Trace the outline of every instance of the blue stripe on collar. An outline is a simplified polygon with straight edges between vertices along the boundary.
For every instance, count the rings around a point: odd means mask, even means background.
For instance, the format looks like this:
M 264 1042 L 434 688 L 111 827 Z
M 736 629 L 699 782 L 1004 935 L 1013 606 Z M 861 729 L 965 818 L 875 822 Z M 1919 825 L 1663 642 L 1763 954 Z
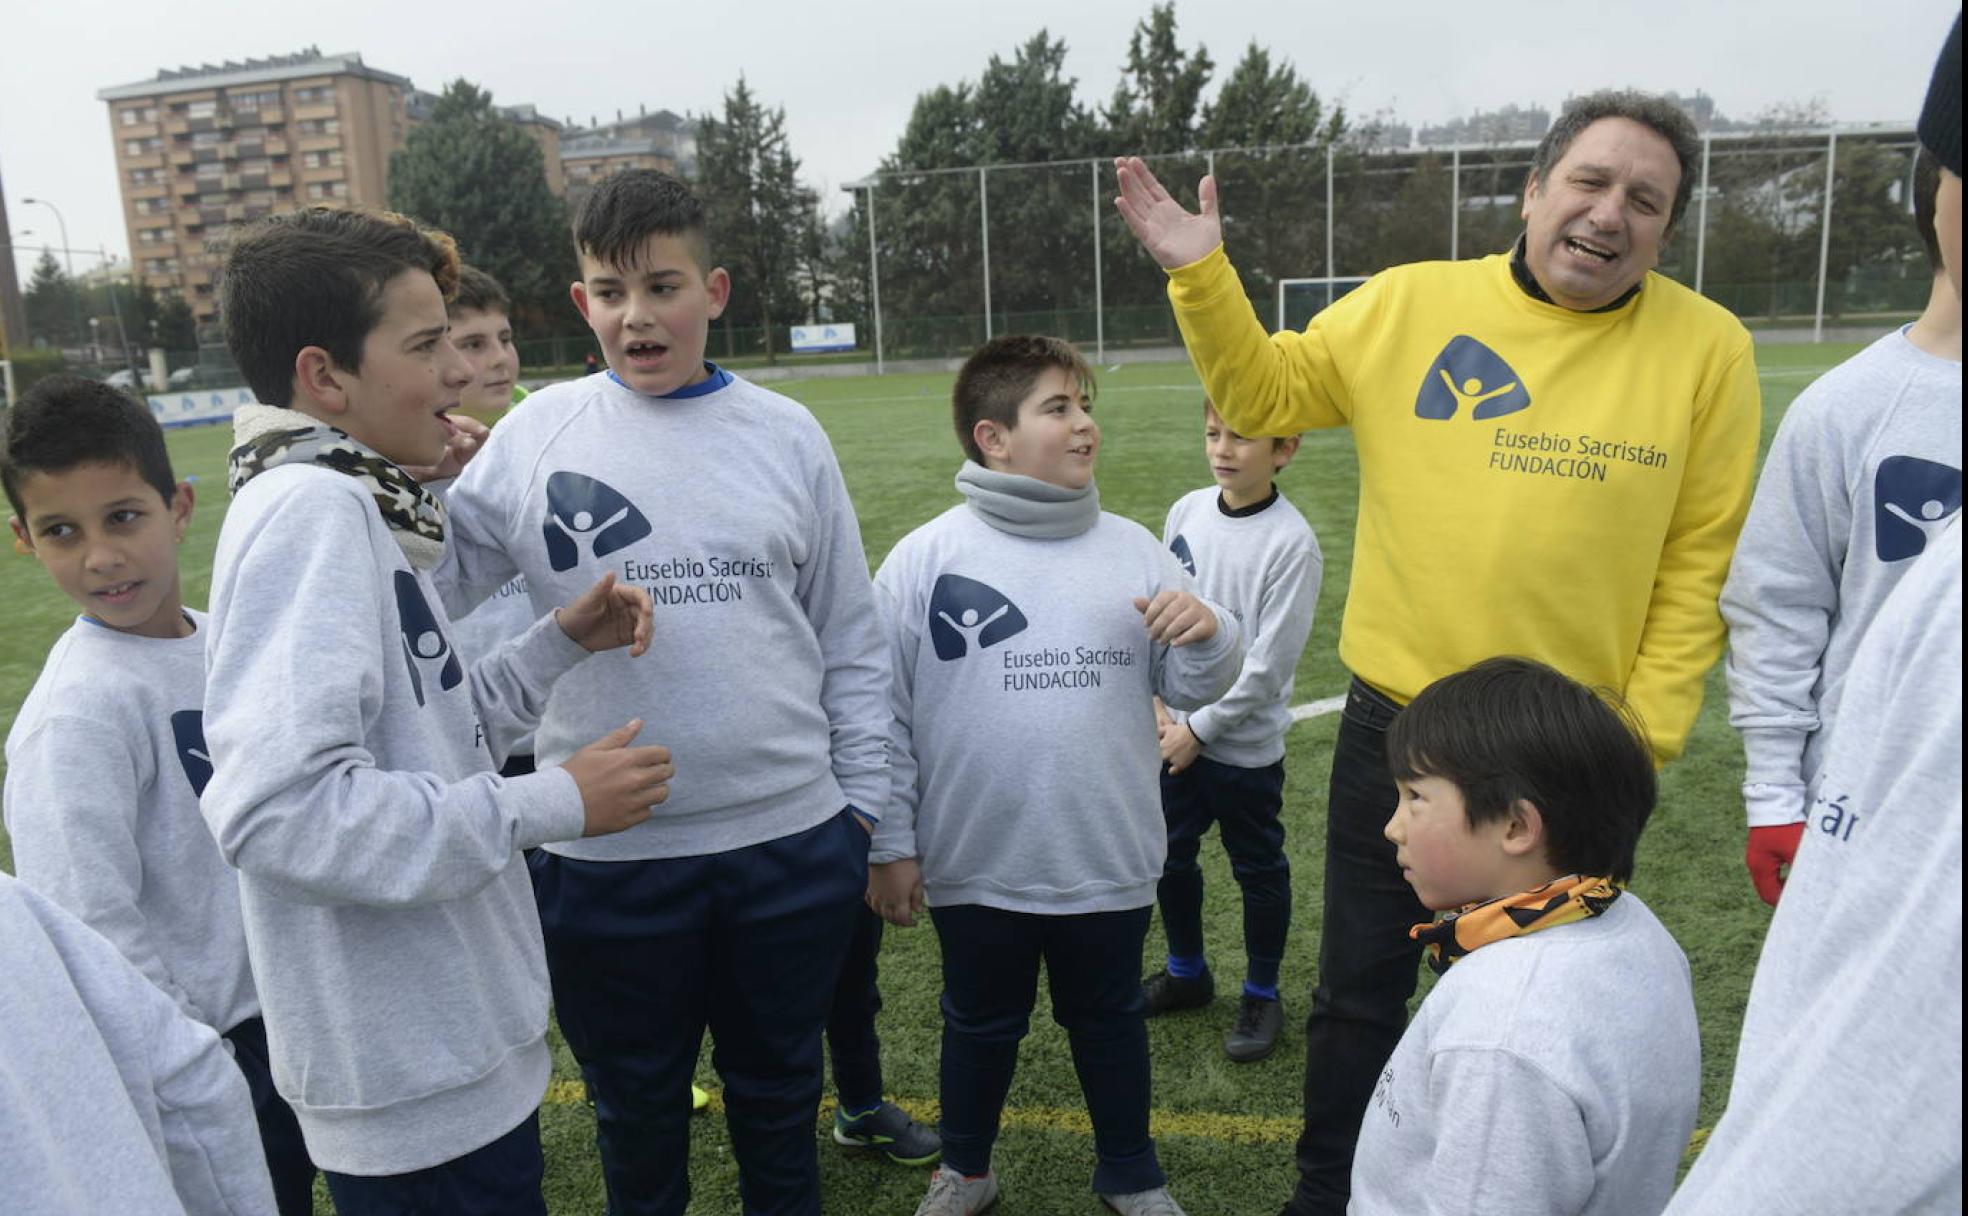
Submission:
M 707 359 L 703 364 L 708 374 L 705 380 L 656 397 L 665 400 L 682 400 L 707 395 L 728 386 L 734 379 L 732 374 Z M 637 391 L 627 384 L 611 369 L 607 374 L 609 378 L 622 387 Z

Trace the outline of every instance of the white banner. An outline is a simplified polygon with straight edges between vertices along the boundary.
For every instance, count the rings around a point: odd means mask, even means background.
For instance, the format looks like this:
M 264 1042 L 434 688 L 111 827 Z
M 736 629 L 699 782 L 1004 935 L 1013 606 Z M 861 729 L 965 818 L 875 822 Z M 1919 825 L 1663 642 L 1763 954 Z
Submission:
M 854 325 L 846 323 L 791 327 L 791 346 L 794 353 L 817 353 L 847 351 L 855 349 L 857 345 Z
M 254 393 L 248 388 L 209 389 L 148 395 L 147 400 L 150 410 L 164 428 L 231 421 L 232 414 L 238 406 L 255 402 Z

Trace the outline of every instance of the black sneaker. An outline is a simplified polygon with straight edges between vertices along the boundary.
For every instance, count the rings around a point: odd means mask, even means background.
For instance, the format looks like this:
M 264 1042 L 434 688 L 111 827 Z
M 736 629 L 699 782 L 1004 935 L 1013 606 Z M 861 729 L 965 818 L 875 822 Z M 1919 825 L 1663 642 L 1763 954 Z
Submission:
M 919 1166 L 935 1162 L 941 1155 L 940 1136 L 936 1131 L 916 1121 L 894 1102 L 884 1101 L 876 1108 L 857 1117 L 848 1117 L 844 1111 L 836 1110 L 833 1132 L 835 1142 L 845 1147 L 870 1149 L 881 1153 L 897 1164 Z
M 1210 1004 L 1214 996 L 1214 982 L 1211 973 L 1206 970 L 1198 977 L 1177 977 L 1162 969 L 1150 977 L 1142 984 L 1145 1003 L 1145 1014 L 1150 1017 L 1170 1012 L 1202 1008 Z
M 1273 1052 L 1284 1018 L 1281 1000 L 1254 996 L 1247 993 L 1242 996 L 1236 1018 L 1224 1042 L 1225 1053 L 1231 1060 L 1242 1063 L 1259 1061 Z

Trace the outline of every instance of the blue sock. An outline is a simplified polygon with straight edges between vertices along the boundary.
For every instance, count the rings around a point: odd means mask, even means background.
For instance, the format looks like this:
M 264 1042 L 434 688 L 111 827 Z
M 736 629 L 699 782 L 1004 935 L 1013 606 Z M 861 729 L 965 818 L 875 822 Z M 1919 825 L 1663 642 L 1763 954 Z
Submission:
M 1275 984 L 1267 986 L 1257 984 L 1247 979 L 1243 985 L 1243 991 L 1246 996 L 1272 1001 L 1278 1000 L 1278 990 Z
M 1180 956 L 1169 954 L 1167 958 L 1167 971 L 1173 978 L 1190 979 L 1198 978 L 1207 973 L 1206 959 L 1204 955 Z
M 1277 1000 L 1277 986 L 1281 960 L 1276 958 L 1267 959 L 1251 956 L 1247 960 L 1247 967 L 1244 988 L 1246 993 Z
M 877 1102 L 876 1104 L 860 1109 L 850 1110 L 843 1108 L 843 1116 L 850 1121 L 857 1120 L 878 1111 L 881 1107 L 881 1103 Z

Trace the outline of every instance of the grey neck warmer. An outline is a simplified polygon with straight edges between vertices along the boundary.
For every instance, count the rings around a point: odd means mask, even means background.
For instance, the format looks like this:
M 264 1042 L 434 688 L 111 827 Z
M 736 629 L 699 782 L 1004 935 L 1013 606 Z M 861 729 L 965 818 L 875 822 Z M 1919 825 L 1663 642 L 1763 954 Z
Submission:
M 1039 539 L 1061 539 L 1077 536 L 1092 527 L 1100 512 L 1097 488 L 1090 482 L 1084 489 L 1074 490 L 1029 477 L 990 470 L 967 460 L 956 475 L 955 484 L 972 511 L 994 528 L 1013 535 Z

